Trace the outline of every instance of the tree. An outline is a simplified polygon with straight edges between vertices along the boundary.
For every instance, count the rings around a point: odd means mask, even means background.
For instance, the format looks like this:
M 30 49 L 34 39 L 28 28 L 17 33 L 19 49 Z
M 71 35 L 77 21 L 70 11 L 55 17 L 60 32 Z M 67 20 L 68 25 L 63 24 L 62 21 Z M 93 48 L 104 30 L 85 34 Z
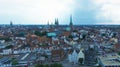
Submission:
M 4 48 L 8 49 L 13 48 L 13 45 L 9 45 Z
M 69 35 L 68 38 L 73 39 L 73 36 L 71 35 Z
M 73 32 L 79 32 L 77 30 L 73 30 Z
M 48 33 L 46 31 L 42 32 L 36 31 L 33 33 L 38 36 L 44 36 Z
M 62 64 L 54 63 L 55 64 L 51 64 L 50 67 L 63 67 Z
M 93 51 L 95 49 L 91 48 L 90 47 L 90 51 Z
M 45 54 L 45 58 L 48 58 L 47 54 L 46 56 Z
M 86 38 L 86 34 L 81 35 L 84 37 L 81 39 L 85 39 Z
M 10 41 L 13 40 L 9 37 L 0 37 L 0 40 Z
M 104 33 L 102 33 L 101 36 L 106 36 L 106 34 Z
M 114 32 L 112 37 L 114 37 L 118 34 L 115 33 Z
M 15 59 L 13 60 L 12 61 L 12 65 L 17 65 L 18 63 L 19 62 Z
M 44 65 L 42 64 L 37 64 L 33 67 L 44 67 Z
M 14 34 L 14 36 L 19 37 L 25 37 L 25 32 L 21 32 Z
M 96 67 L 103 67 L 100 65 L 98 66 Z
M 49 67 L 49 65 L 47 64 L 45 65 L 43 66 L 45 67 Z
M 118 55 L 120 55 L 120 52 L 118 52 Z
M 79 58 L 78 62 L 81 64 L 83 63 L 83 58 Z

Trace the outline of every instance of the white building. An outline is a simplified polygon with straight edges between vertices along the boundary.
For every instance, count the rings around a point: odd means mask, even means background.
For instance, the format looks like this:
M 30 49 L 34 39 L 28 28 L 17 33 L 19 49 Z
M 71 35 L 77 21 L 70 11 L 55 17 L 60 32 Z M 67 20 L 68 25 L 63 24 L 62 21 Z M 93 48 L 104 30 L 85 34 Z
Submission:
M 7 55 L 12 54 L 12 50 L 10 49 L 4 49 L 3 51 L 3 55 Z
M 26 37 L 15 37 L 15 39 L 26 40 Z
M 72 41 L 68 43 L 71 45 L 74 45 L 78 43 L 74 41 Z
M 73 53 L 68 55 L 68 58 L 69 62 L 73 62 L 74 64 L 77 63 L 78 63 L 79 59 L 82 58 L 83 60 L 83 65 L 84 63 L 84 59 L 85 57 L 83 52 L 82 51 L 81 49 L 79 53 L 77 53 L 74 49 Z
M 91 44 L 90 47 L 90 49 L 94 49 L 94 45 Z
M 120 67 L 120 56 L 119 55 L 114 53 L 115 54 L 111 53 L 113 54 L 108 54 L 100 56 L 99 55 L 98 61 L 101 67 Z
M 83 52 L 82 51 L 84 50 L 81 49 L 79 53 L 78 54 L 77 60 L 78 59 L 79 61 L 80 58 L 83 59 L 82 65 L 83 63 L 84 65 L 85 60 L 85 56 Z
M 74 49 L 73 53 L 68 55 L 69 62 L 73 62 L 74 64 L 77 63 L 78 63 L 77 57 L 78 55 L 76 51 Z
M 7 47 L 5 45 L 5 44 L 0 44 L 0 49 Z
M 5 43 L 5 40 L 0 40 L 0 43 L 3 43 L 1 44 Z

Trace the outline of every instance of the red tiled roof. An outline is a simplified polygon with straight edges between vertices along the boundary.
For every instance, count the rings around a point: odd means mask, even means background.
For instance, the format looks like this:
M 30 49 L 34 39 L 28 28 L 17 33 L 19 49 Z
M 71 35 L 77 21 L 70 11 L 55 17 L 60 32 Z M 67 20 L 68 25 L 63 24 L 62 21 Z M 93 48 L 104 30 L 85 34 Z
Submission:
M 63 32 L 62 35 L 67 36 L 71 35 L 70 34 L 70 32 Z
M 52 56 L 54 56 L 59 55 L 59 56 L 63 55 L 64 51 L 62 50 L 52 50 Z

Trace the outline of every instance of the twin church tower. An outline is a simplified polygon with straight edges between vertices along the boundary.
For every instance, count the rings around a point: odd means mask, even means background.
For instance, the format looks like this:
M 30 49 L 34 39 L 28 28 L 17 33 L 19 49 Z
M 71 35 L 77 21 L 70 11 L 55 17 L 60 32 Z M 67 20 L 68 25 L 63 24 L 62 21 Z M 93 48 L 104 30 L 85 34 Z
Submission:
M 72 15 L 70 15 L 70 21 L 69 25 L 72 26 L 73 26 L 72 17 Z M 57 17 L 55 20 L 55 25 L 58 26 L 59 25 L 59 21 Z
M 72 19 L 72 15 L 70 15 L 70 21 L 69 25 L 72 30 L 73 28 L 73 24 Z M 54 26 L 55 25 L 57 28 L 59 25 L 59 21 L 57 17 L 55 20 Z

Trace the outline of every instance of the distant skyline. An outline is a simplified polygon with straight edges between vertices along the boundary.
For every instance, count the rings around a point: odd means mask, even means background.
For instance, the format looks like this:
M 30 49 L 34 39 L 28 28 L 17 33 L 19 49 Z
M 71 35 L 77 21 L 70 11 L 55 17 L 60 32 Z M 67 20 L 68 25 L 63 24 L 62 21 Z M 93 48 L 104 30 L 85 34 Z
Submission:
M 13 24 L 48 24 L 48 20 L 49 22 L 49 24 L 54 24 L 55 18 L 58 18 L 59 22 L 59 24 L 67 24 L 67 26 L 70 22 L 70 16 L 72 13 L 73 24 L 77 25 L 78 24 L 94 24 L 92 25 L 99 24 L 119 24 L 120 26 L 120 0 L 0 0 L 0 24 L 10 24 L 10 20 L 11 22 L 12 20 Z

